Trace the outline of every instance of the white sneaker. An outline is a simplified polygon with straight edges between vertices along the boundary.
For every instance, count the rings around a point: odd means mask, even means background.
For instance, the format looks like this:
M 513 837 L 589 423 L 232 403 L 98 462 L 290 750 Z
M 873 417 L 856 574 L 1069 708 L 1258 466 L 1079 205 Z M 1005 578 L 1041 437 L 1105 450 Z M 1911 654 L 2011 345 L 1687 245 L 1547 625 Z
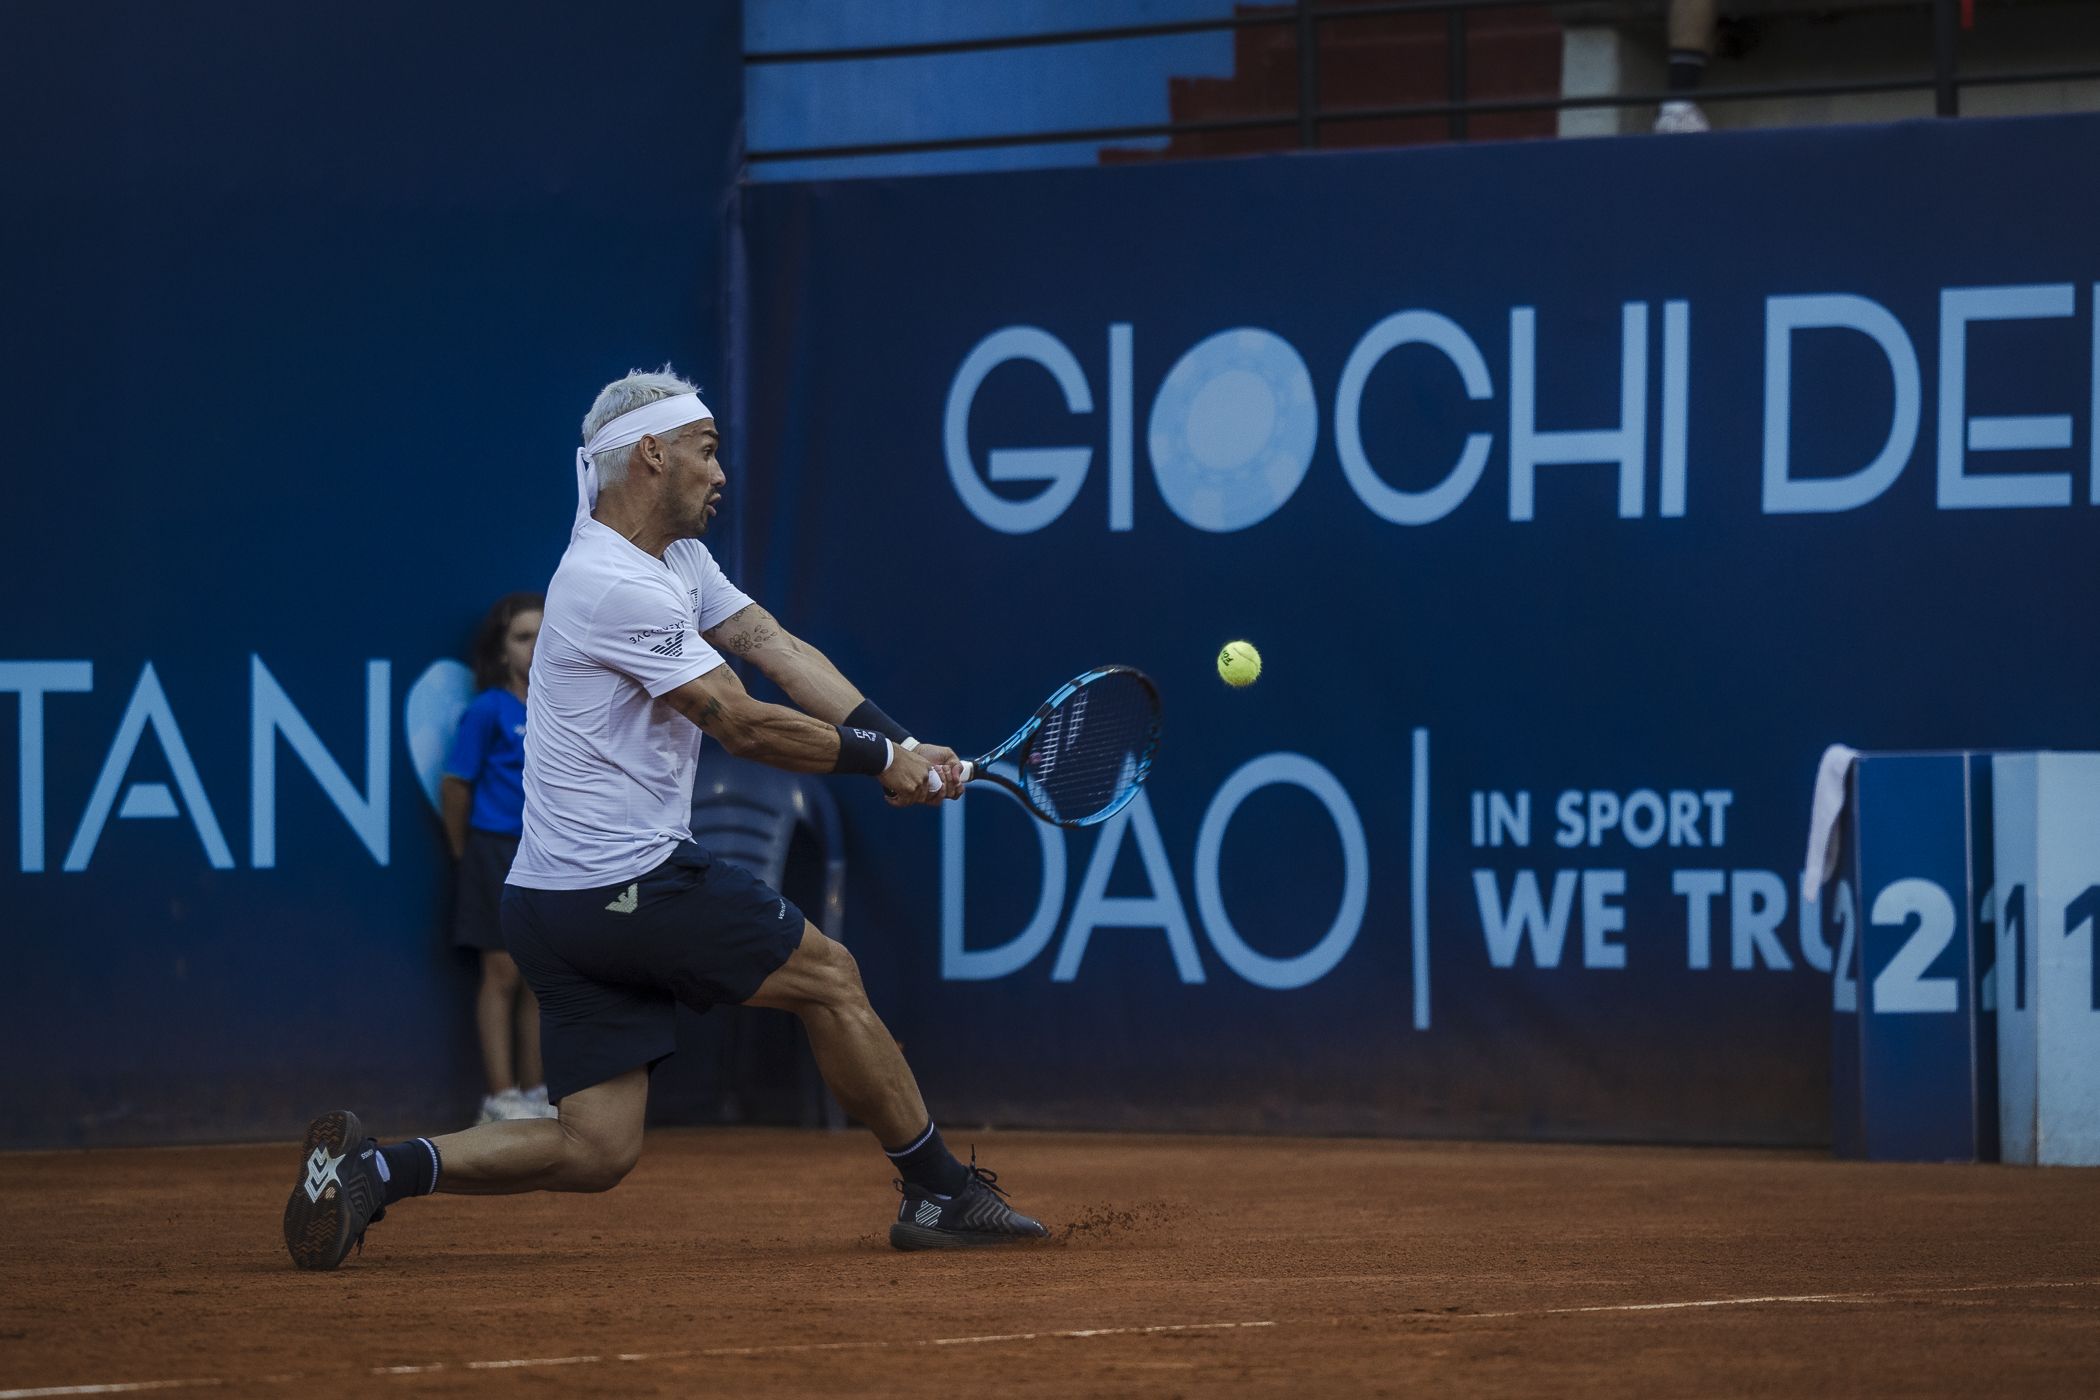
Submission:
M 528 1116 L 543 1118 L 558 1118 L 559 1114 L 558 1109 L 550 1103 L 545 1085 L 541 1084 L 522 1091 L 522 1100 L 528 1111 Z
M 484 1097 L 477 1125 L 503 1121 L 510 1121 L 541 1116 L 529 1108 L 524 1097 L 514 1085 L 497 1094 Z
M 1673 100 L 1662 103 L 1653 131 L 1664 134 L 1708 132 L 1711 126 L 1700 107 L 1694 102 L 1686 100 Z

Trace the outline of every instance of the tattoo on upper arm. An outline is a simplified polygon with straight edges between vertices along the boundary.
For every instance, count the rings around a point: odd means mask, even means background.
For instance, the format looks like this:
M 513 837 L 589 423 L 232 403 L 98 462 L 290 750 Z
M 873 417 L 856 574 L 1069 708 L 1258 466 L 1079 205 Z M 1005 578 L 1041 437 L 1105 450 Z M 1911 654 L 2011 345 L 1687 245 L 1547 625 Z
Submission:
M 759 605 L 753 604 L 723 625 L 720 643 L 723 648 L 741 656 L 757 651 L 778 638 L 780 631 L 771 616 Z M 743 621 L 747 613 L 751 615 L 748 621 Z
M 693 703 L 687 712 L 689 717 L 696 725 L 704 730 L 711 724 L 719 720 L 723 713 L 723 705 L 718 697 L 709 696 Z

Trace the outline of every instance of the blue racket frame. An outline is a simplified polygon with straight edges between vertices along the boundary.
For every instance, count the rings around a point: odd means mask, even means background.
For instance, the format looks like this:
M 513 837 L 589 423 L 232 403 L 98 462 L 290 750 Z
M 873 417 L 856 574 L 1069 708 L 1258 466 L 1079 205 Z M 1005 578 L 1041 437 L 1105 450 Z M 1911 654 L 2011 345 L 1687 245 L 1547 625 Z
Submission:
M 1163 718 L 1158 686 L 1145 672 L 1128 665 L 1107 665 L 1086 671 L 1056 689 L 1008 739 L 967 765 L 966 781 L 989 780 L 1011 791 L 1040 819 L 1065 828 L 1083 828 L 1107 821 L 1132 801 L 1150 774 L 1159 745 Z M 1068 818 L 1043 810 L 1025 786 L 990 770 L 990 764 L 1024 751 L 1050 718 L 1075 693 L 1109 676 L 1128 676 L 1140 683 L 1151 701 L 1151 720 L 1132 776 L 1103 809 L 1077 818 Z

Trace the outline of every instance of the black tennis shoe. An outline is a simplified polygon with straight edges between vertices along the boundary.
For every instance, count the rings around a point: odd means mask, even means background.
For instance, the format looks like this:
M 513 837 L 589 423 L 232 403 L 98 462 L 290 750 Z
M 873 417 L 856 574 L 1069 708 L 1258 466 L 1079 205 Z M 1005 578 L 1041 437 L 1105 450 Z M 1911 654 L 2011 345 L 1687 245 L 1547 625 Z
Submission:
M 337 1267 L 355 1245 L 361 1249 L 366 1228 L 384 1217 L 381 1177 L 376 1163 L 377 1141 L 365 1135 L 355 1113 L 334 1110 L 312 1121 L 306 1132 L 298 1182 L 293 1186 L 284 1216 L 284 1237 L 293 1262 L 302 1269 L 331 1270 Z
M 1014 1210 L 1004 1199 L 1006 1192 L 996 1184 L 996 1173 L 977 1167 L 973 1149 L 969 1183 L 956 1196 L 942 1196 L 899 1179 L 894 1182 L 902 1197 L 899 1215 L 889 1230 L 892 1247 L 904 1251 L 985 1247 L 1033 1242 L 1048 1238 L 1048 1231 L 1041 1223 Z

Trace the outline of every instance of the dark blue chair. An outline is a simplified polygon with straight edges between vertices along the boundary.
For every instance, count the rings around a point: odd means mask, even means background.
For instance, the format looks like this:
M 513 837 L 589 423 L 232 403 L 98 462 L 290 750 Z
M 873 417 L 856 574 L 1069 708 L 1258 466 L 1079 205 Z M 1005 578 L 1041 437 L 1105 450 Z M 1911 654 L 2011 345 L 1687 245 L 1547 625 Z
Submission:
M 843 942 L 844 841 L 837 804 L 821 780 L 735 759 L 710 744 L 702 753 L 694 788 L 691 823 L 694 841 L 714 855 L 742 867 L 777 889 L 784 888 L 790 851 L 798 829 L 813 839 L 824 865 L 821 908 L 807 911 L 828 936 Z

